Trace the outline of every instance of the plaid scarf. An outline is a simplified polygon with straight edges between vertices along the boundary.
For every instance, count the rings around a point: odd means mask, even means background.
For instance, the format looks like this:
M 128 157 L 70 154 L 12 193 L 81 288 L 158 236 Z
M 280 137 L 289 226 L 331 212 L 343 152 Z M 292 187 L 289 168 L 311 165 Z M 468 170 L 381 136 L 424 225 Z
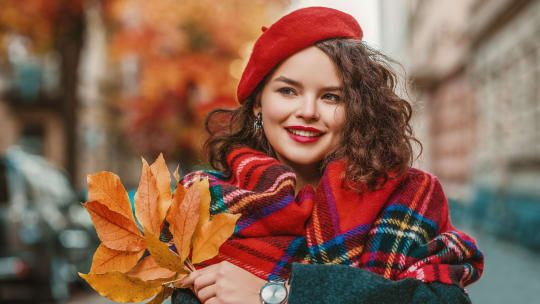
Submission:
M 416 169 L 411 169 L 403 177 L 391 179 L 379 190 L 364 192 L 360 197 L 356 192 L 342 188 L 341 178 L 345 168 L 345 161 L 336 160 L 328 164 L 316 189 L 308 185 L 295 196 L 295 173 L 289 168 L 266 154 L 246 148 L 237 148 L 229 154 L 227 160 L 233 175 L 226 179 L 220 172 L 206 171 L 194 172 L 184 177 L 182 183 L 188 188 L 196 178 L 209 178 L 212 215 L 222 212 L 243 214 L 237 223 L 233 236 L 221 246 L 219 254 L 205 265 L 225 260 L 237 265 L 264 279 L 289 278 L 292 263 L 344 264 L 365 269 L 391 280 L 412 278 L 427 282 L 440 282 L 463 287 L 479 279 L 483 269 L 483 255 L 477 248 L 472 238 L 454 228 L 449 220 L 448 205 L 440 183 L 433 175 Z

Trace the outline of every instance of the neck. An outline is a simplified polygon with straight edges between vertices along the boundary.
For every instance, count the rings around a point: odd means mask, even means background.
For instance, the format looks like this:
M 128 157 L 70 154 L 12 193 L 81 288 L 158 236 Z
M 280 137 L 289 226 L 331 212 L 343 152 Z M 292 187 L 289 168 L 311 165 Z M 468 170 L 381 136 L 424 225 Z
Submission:
M 295 195 L 305 186 L 309 184 L 315 188 L 316 188 L 320 180 L 320 176 L 317 174 L 316 178 L 311 178 L 307 178 L 297 172 L 296 173 L 296 184 Z M 313 175 L 308 176 L 312 177 Z
M 309 184 L 316 188 L 320 180 L 321 176 L 319 169 L 319 163 L 305 165 L 293 164 L 282 158 L 278 157 L 281 163 L 285 164 L 293 169 L 296 175 L 296 184 L 295 195 L 305 186 Z

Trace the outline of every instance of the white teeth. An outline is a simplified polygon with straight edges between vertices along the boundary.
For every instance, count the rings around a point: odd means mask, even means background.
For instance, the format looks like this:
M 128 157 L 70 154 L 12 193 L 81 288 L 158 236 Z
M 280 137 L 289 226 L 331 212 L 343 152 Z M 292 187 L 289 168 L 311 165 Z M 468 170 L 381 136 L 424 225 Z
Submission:
M 303 130 L 288 129 L 288 131 L 295 135 L 307 137 L 317 137 L 321 135 L 321 133 L 314 132 Z

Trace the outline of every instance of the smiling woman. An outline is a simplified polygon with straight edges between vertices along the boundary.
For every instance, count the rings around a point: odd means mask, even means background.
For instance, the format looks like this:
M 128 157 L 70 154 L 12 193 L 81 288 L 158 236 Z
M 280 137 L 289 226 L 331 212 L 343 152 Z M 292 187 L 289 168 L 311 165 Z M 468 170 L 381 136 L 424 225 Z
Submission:
M 472 238 L 454 228 L 450 222 L 447 202 L 440 184 L 432 174 L 411 168 L 413 156 L 411 142 L 415 142 L 410 125 L 411 105 L 395 93 L 395 76 L 386 64 L 388 58 L 362 44 L 362 30 L 354 18 L 344 12 L 322 7 L 311 7 L 291 12 L 266 29 L 257 41 L 238 87 L 240 106 L 234 110 L 216 110 L 209 115 L 206 126 L 210 136 L 206 146 L 210 162 L 216 171 L 197 171 L 184 177 L 182 182 L 187 188 L 200 177 L 208 178 L 212 197 L 211 214 L 225 212 L 241 214 L 232 237 L 221 246 L 217 257 L 202 265 L 181 282 L 194 290 L 177 290 L 174 296 L 175 303 L 379 303 L 470 302 L 463 288 L 480 277 L 483 267 L 483 257 Z
M 269 76 L 269 80 L 262 91 L 256 97 L 256 105 L 252 111 L 255 116 L 262 112 L 261 118 L 264 125 L 264 135 L 271 144 L 277 158 L 280 162 L 293 168 L 297 175 L 297 189 L 301 189 L 307 183 L 316 184 L 317 178 L 320 174 L 320 161 L 331 154 L 341 140 L 342 130 L 345 120 L 345 107 L 341 97 L 341 80 L 333 63 L 325 53 L 313 45 L 293 55 L 287 59 Z M 301 181 L 298 177 L 305 177 Z

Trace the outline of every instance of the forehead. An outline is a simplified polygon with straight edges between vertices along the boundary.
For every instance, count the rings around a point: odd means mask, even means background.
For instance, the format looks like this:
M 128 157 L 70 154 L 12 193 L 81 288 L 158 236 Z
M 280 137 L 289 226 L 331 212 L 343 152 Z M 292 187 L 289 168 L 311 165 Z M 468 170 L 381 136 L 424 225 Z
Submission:
M 312 84 L 316 85 L 319 84 L 326 86 L 341 86 L 341 81 L 336 67 L 330 57 L 321 50 L 315 46 L 311 46 L 292 55 L 282 62 L 276 69 L 272 75 L 270 82 L 281 76 L 283 76 L 292 79 L 301 83 Z

